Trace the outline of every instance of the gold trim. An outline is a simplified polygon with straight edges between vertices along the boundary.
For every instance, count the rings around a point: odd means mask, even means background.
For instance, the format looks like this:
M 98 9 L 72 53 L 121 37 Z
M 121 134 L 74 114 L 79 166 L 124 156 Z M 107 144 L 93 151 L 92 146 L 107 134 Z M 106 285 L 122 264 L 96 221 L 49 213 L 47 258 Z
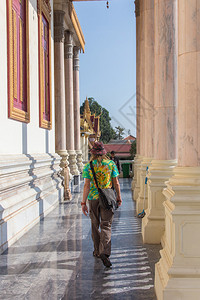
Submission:
M 13 43 L 14 39 L 13 38 L 15 34 L 15 28 L 13 28 L 12 0 L 7 0 L 8 20 L 7 19 L 8 25 L 8 37 L 7 35 L 8 41 L 8 107 L 9 105 L 8 113 L 8 117 L 15 120 L 27 123 L 31 122 L 30 121 L 30 104 L 29 83 L 29 1 L 26 1 L 26 47 L 27 67 L 26 71 L 27 83 L 26 90 L 27 88 L 27 110 L 26 112 L 14 107 L 14 96 L 16 96 L 16 91 L 15 82 L 13 81 L 14 71 L 14 63 L 15 55 L 13 52 Z
M 51 70 L 51 9 L 50 2 L 47 0 L 38 0 L 38 9 L 39 31 L 39 53 L 40 71 L 39 81 L 40 89 L 40 105 L 39 122 L 39 126 L 42 128 L 48 129 L 52 129 L 52 91 Z M 46 99 L 44 99 L 44 90 L 47 89 L 44 82 L 44 61 L 42 45 L 42 32 L 43 28 L 42 23 L 42 14 L 44 15 L 48 23 L 49 27 L 49 89 L 50 105 L 49 109 L 50 117 L 50 121 L 44 120 L 43 115 Z
M 42 1 L 43 10 L 46 11 L 47 14 L 51 15 L 51 7 L 50 0 L 37 0 L 38 12 L 39 13 L 40 11 L 40 7 Z
M 83 33 L 77 16 L 74 6 L 72 2 L 69 2 L 69 8 L 71 20 L 77 35 L 82 49 L 84 54 L 85 46 L 85 41 Z

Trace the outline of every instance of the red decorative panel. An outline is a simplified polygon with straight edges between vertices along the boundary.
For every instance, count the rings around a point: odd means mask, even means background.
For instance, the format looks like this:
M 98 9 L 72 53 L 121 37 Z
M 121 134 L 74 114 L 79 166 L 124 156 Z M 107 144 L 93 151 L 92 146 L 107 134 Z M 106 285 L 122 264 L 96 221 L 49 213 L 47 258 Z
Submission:
M 8 113 L 9 117 L 21 121 L 26 122 L 30 122 L 29 99 L 29 78 L 28 43 L 28 1 L 24 0 L 7 0 L 7 5 L 8 43 L 8 105 L 9 109 Z
M 40 127 L 48 129 L 51 129 L 52 125 L 51 99 L 51 75 L 50 77 L 51 71 L 51 49 L 50 45 L 51 41 L 50 20 L 51 20 L 50 15 L 49 4 L 48 6 L 46 0 L 38 1 L 38 8 L 39 30 L 39 73 L 40 83 L 39 81 L 40 89 Z
M 44 105 L 43 118 L 48 121 L 50 121 L 50 95 L 49 76 L 49 63 L 50 65 L 49 58 L 49 24 L 43 14 L 42 17 L 42 45 L 43 67 L 43 71 L 44 69 L 43 75 L 44 91 L 43 89 Z

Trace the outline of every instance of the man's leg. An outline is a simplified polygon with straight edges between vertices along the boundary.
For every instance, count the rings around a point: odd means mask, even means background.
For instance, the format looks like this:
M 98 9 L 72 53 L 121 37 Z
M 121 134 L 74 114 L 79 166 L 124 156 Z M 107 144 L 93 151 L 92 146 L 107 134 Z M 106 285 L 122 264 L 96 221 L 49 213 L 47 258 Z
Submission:
M 99 254 L 100 235 L 99 227 L 100 221 L 100 215 L 99 200 L 89 200 L 89 213 L 91 221 L 91 226 L 92 236 L 94 247 L 94 256 L 98 256 Z
M 100 211 L 101 217 L 100 228 L 101 226 L 100 241 L 100 254 L 105 254 L 106 256 L 110 256 L 111 252 L 111 227 L 114 215 L 113 211 L 111 210 L 106 210 L 101 208 Z

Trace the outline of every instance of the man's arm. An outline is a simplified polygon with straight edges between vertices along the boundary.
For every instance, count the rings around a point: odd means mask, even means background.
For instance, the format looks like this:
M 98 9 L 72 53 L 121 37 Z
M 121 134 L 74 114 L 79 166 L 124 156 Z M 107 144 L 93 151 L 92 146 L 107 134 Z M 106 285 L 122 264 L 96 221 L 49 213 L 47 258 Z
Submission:
M 117 177 L 114 177 L 113 180 L 114 187 L 117 194 L 117 201 L 119 206 L 121 206 L 122 202 L 120 189 L 120 185 Z
M 82 212 L 83 212 L 86 217 L 88 212 L 88 208 L 86 204 L 86 203 L 90 190 L 90 179 L 86 178 L 85 179 L 85 180 L 83 192 L 83 199 L 81 203 L 82 208 Z

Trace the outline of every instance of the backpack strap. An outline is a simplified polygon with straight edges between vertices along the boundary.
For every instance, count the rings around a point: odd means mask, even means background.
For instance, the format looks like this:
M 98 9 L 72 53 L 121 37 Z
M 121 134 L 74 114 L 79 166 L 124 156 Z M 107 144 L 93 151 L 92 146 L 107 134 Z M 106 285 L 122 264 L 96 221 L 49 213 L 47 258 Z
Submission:
M 97 187 L 97 189 L 99 189 L 97 180 L 96 176 L 92 162 L 91 160 L 90 165 L 94 179 Z

